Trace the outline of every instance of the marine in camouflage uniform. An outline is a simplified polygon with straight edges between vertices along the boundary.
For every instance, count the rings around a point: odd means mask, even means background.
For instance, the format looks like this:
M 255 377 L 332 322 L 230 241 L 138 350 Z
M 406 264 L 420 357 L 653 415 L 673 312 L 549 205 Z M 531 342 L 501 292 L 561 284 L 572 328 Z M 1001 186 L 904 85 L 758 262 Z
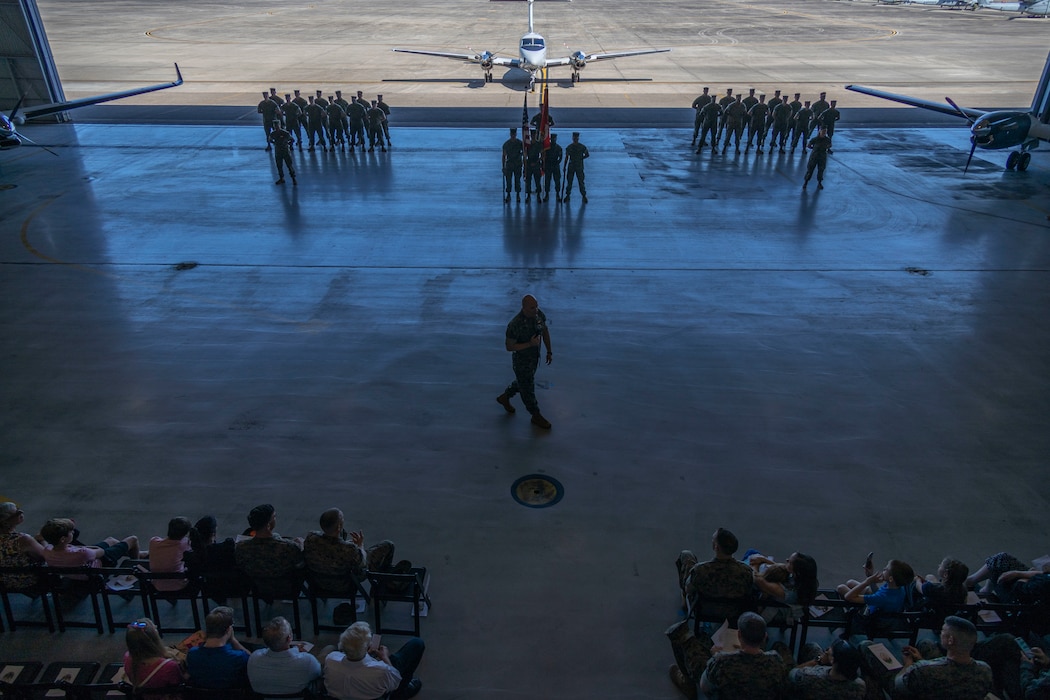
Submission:
M 725 111 L 735 100 L 732 88 L 727 88 L 726 95 L 717 102 L 722 109 L 722 113 L 721 118 L 716 136 L 716 142 L 721 139 L 723 133 L 726 126 L 726 115 Z
M 383 131 L 388 147 L 392 145 L 389 132 L 389 120 L 391 113 L 391 109 L 388 104 L 384 101 L 382 94 L 377 94 L 377 106 L 384 112 L 385 118 L 382 123 Z
M 512 183 L 519 202 L 520 198 L 522 169 L 524 155 L 523 144 L 516 136 L 517 128 L 509 128 L 509 137 L 502 146 L 501 166 L 504 182 L 505 195 L 504 202 L 509 202 Z
M 826 131 L 823 127 L 818 131 L 818 135 L 809 141 L 807 148 L 811 151 L 807 165 L 807 169 L 804 182 L 802 189 L 806 189 L 815 169 L 817 170 L 818 189 L 823 189 L 822 183 L 827 163 L 827 156 L 830 151 L 831 145 L 831 140 L 826 136 Z
M 703 675 L 711 686 L 716 689 L 718 700 L 740 700 L 773 699 L 781 697 L 785 687 L 788 668 L 780 654 L 775 651 L 767 651 L 757 654 L 753 654 L 740 651 L 718 653 L 708 663 Z
M 703 148 L 707 145 L 708 136 L 710 136 L 710 144 L 712 152 L 716 151 L 717 141 L 717 131 L 719 120 L 722 114 L 722 107 L 714 99 L 701 109 L 699 115 L 702 122 L 700 136 L 700 143 L 695 153 L 700 153 Z
M 293 184 L 297 185 L 296 177 L 292 155 L 292 148 L 295 142 L 290 132 L 282 128 L 280 122 L 275 121 L 268 141 L 275 146 L 274 158 L 278 173 L 278 179 L 275 184 L 284 184 L 284 166 L 287 165 Z
M 562 201 L 568 202 L 570 198 L 574 176 L 578 182 L 578 187 L 584 203 L 588 202 L 585 183 L 584 162 L 590 155 L 586 146 L 579 141 L 580 132 L 573 132 L 572 137 L 573 141 L 565 149 L 564 173 L 566 177 L 565 182 L 565 193 Z
M 535 137 L 530 144 L 526 155 L 525 170 L 526 203 L 530 202 L 533 190 L 539 199 L 542 194 L 542 180 L 544 160 L 544 155 L 543 140 Z
M 382 109 L 378 107 L 378 100 L 373 100 L 372 105 L 367 114 L 369 129 L 370 141 L 369 152 L 374 151 L 376 144 L 380 145 L 382 153 L 387 151 L 384 141 L 383 125 L 386 119 L 386 115 Z
M 563 149 L 557 142 L 557 134 L 550 134 L 551 142 L 550 146 L 546 151 L 544 155 L 544 177 L 545 183 L 543 201 L 548 201 L 551 188 L 552 178 L 555 184 L 556 202 L 562 202 L 561 193 L 562 186 L 561 173 L 561 166 L 563 158 Z
M 304 562 L 301 544 L 296 541 L 284 538 L 273 532 L 276 517 L 273 507 L 268 504 L 254 508 L 249 516 L 249 526 L 256 534 L 251 539 L 238 542 L 235 549 L 235 558 L 238 569 L 251 579 L 254 590 L 265 600 L 289 595 L 293 589 L 297 592 L 301 586 L 296 577 Z
M 694 129 L 692 139 L 692 145 L 696 145 L 697 137 L 703 125 L 703 119 L 701 113 L 704 107 L 714 101 L 714 97 L 709 94 L 709 87 L 704 87 L 702 94 L 693 101 L 692 106 L 695 112 L 694 123 Z
M 813 103 L 811 107 L 812 111 L 812 117 L 810 125 L 810 131 L 806 133 L 806 140 L 810 138 L 812 131 L 812 129 L 820 124 L 820 116 L 830 106 L 826 99 L 826 92 L 821 92 L 819 95 L 819 99 Z
M 302 122 L 305 116 L 298 103 L 292 100 L 290 94 L 285 94 L 285 101 L 281 107 L 287 130 L 293 134 L 298 145 L 299 150 L 302 151 Z
M 809 101 L 805 101 L 804 105 L 793 115 L 793 124 L 791 142 L 791 151 L 794 151 L 800 139 L 802 140 L 804 152 L 807 140 L 805 137 L 810 131 L 810 122 L 812 115 L 812 111 Z
M 769 107 L 765 101 L 765 94 L 759 95 L 759 101 L 749 109 L 747 115 L 749 127 L 748 128 L 748 139 L 746 151 L 751 149 L 756 133 L 758 138 L 757 153 L 763 153 L 766 136 L 766 123 L 769 112 Z
M 787 102 L 782 102 L 773 109 L 772 116 L 772 122 L 773 126 L 772 133 L 771 149 L 776 145 L 780 153 L 784 153 L 790 129 L 792 114 L 791 106 Z
M 350 136 L 350 150 L 353 152 L 355 145 L 364 149 L 366 145 L 365 128 L 368 109 L 355 99 L 349 103 L 347 110 L 349 120 Z
M 358 583 L 365 579 L 367 571 L 385 572 L 390 571 L 395 549 L 394 542 L 384 540 L 365 549 L 361 532 L 351 533 L 348 540 L 343 525 L 343 513 L 337 509 L 330 509 L 322 514 L 320 521 L 323 531 L 315 531 L 308 534 L 304 543 L 304 556 L 306 567 L 313 581 L 328 592 L 341 592 L 347 594 L 355 590 L 354 578 Z
M 512 367 L 516 378 L 497 399 L 508 413 L 516 412 L 509 400 L 516 394 L 520 392 L 525 407 L 532 416 L 532 423 L 547 430 L 552 426 L 541 414 L 535 394 L 534 377 L 539 362 L 541 341 L 547 347 L 546 364 L 552 364 L 552 348 L 545 314 L 539 309 L 537 300 L 531 295 L 524 295 L 521 310 L 507 325 L 505 336 L 505 348 L 512 353 Z
M 329 96 L 332 98 L 329 102 L 326 112 L 329 129 L 329 136 L 333 153 L 336 146 L 339 145 L 341 150 L 345 150 L 346 140 L 345 126 L 347 118 L 344 109 L 336 102 L 334 96 Z
M 309 103 L 306 110 L 307 120 L 307 133 L 309 137 L 309 144 L 308 151 L 314 151 L 315 145 L 315 139 L 324 152 L 326 149 L 325 134 L 326 121 L 327 117 L 325 108 L 320 105 L 314 97 L 309 97 Z
M 736 152 L 740 153 L 740 142 L 744 127 L 745 120 L 747 116 L 747 110 L 742 103 L 739 95 L 723 109 L 723 122 L 725 130 L 725 139 L 723 143 L 722 153 L 725 154 L 729 146 L 731 140 L 735 135 L 735 144 Z
M 758 104 L 759 100 L 755 94 L 756 90 L 755 88 L 749 88 L 749 93 L 741 101 L 748 114 L 754 105 Z M 752 138 L 750 131 L 750 120 L 745 124 L 745 128 L 748 132 L 748 140 Z
M 268 152 L 272 150 L 269 139 L 274 121 L 279 121 L 281 113 L 276 103 L 270 99 L 268 93 L 262 92 L 263 100 L 257 105 L 257 113 L 262 115 L 265 137 L 267 141 L 266 150 Z
M 993 675 L 989 666 L 982 661 L 974 660 L 969 664 L 959 664 L 943 657 L 938 659 L 917 661 L 897 675 L 894 683 L 895 697 L 928 700 L 983 700 L 988 693 L 993 692 Z

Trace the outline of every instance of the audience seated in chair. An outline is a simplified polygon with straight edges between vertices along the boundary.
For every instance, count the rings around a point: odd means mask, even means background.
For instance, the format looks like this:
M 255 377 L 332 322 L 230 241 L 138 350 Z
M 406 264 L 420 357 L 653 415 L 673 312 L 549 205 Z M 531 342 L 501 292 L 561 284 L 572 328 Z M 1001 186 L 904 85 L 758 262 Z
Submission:
M 750 700 L 754 698 L 779 698 L 785 690 L 788 667 L 780 652 L 764 650 L 767 641 L 766 624 L 760 615 L 748 612 L 741 615 L 739 619 L 738 635 L 741 649 L 730 652 L 720 652 L 711 658 L 701 676 L 699 684 L 700 691 L 707 697 L 716 697 L 720 700 Z
M 156 536 L 151 538 L 148 555 L 151 571 L 157 573 L 180 573 L 185 571 L 184 554 L 192 548 L 188 536 L 192 528 L 191 522 L 186 517 L 176 517 L 169 521 L 168 525 L 167 538 Z M 152 584 L 159 591 L 176 591 L 184 589 L 188 584 L 188 579 L 159 579 Z
M 130 684 L 136 689 L 149 688 L 166 688 L 180 685 L 184 680 L 184 671 L 173 650 L 164 646 L 154 623 L 148 618 L 142 618 L 127 625 L 125 636 L 127 649 L 123 661 L 124 672 Z
M 848 602 L 866 605 L 860 620 L 861 631 L 872 635 L 893 624 L 879 619 L 879 615 L 885 613 L 891 614 L 903 612 L 911 607 L 915 573 L 910 565 L 895 559 L 889 561 L 883 570 L 874 572 L 870 555 L 865 564 L 866 578 L 862 581 L 850 580 L 836 587 L 839 595 Z M 874 587 L 878 583 L 882 584 L 876 591 Z
M 949 557 L 942 560 L 938 568 L 936 576 L 928 575 L 923 579 L 916 576 L 915 583 L 916 592 L 922 596 L 925 606 L 932 609 L 965 605 L 968 593 L 966 586 L 969 569 L 965 563 Z
M 749 549 L 743 560 L 752 567 L 755 586 L 759 593 L 757 605 L 759 612 L 768 623 L 781 622 L 790 624 L 794 620 L 801 618 L 803 608 L 811 604 L 817 594 L 819 583 L 817 576 L 817 565 L 814 557 L 798 552 L 792 553 L 784 564 L 778 564 L 773 559 Z M 763 605 L 763 601 L 772 601 L 781 605 Z
M 861 665 L 861 654 L 858 648 L 844 640 L 838 639 L 828 649 L 824 650 L 814 643 L 808 643 L 800 654 L 799 665 L 790 671 L 788 678 L 789 696 L 798 700 L 863 700 L 866 696 L 866 683 L 857 675 Z
M 233 609 L 223 606 L 214 608 L 205 618 L 205 631 L 206 639 L 203 645 L 190 649 L 186 658 L 186 666 L 190 683 L 197 687 L 213 689 L 229 689 L 245 687 L 247 680 L 246 670 L 249 656 L 247 649 L 236 639 L 233 624 Z
M 863 666 L 893 698 L 901 700 L 982 700 L 994 689 L 992 669 L 985 662 L 974 659 L 971 654 L 977 641 L 977 630 L 971 622 L 956 616 L 947 616 L 940 632 L 940 644 L 946 651 L 946 656 L 926 661 L 918 648 L 908 645 L 903 648 L 902 668 L 895 673 L 888 671 L 870 650 L 870 643 L 863 642 Z
M 265 504 L 253 508 L 248 518 L 251 537 L 236 544 L 236 560 L 238 568 L 251 579 L 256 595 L 268 601 L 290 593 L 280 581 L 293 577 L 303 569 L 302 538 L 287 539 L 274 532 L 276 525 L 276 513 L 273 505 Z
M 311 580 L 326 592 L 349 595 L 356 589 L 356 583 L 364 580 L 366 570 L 385 572 L 390 570 L 395 548 L 391 541 L 383 540 L 365 549 L 363 534 L 359 531 L 347 533 L 344 528 L 344 517 L 341 510 L 333 508 L 323 512 L 320 517 L 321 532 L 312 532 L 307 535 L 303 549 L 306 568 L 311 573 Z
M 983 595 L 997 595 L 996 585 L 1002 574 L 1011 571 L 1025 571 L 1029 569 L 1029 565 L 1006 552 L 1000 552 L 987 558 L 984 564 L 975 572 L 967 577 L 965 582 L 966 588 L 973 588 Z M 979 589 L 978 584 L 983 584 Z
M 425 647 L 423 640 L 413 636 L 396 653 L 391 654 L 385 644 L 371 649 L 372 635 L 369 625 L 364 622 L 356 622 L 343 632 L 339 640 L 339 650 L 329 654 L 324 661 L 324 681 L 327 694 L 337 700 L 374 700 L 389 693 L 390 700 L 406 700 L 417 694 L 422 686 L 421 681 L 413 676 L 421 660 Z
M 247 672 L 251 687 L 254 692 L 261 695 L 279 695 L 300 692 L 321 677 L 321 665 L 316 657 L 303 651 L 300 647 L 292 644 L 292 633 L 290 623 L 284 617 L 275 617 L 269 621 L 263 629 L 262 637 L 265 647 L 252 652 L 247 664 Z
M 735 599 L 747 598 L 752 595 L 754 578 L 750 567 L 732 557 L 739 547 L 738 540 L 733 533 L 720 527 L 712 536 L 712 549 L 715 557 L 709 561 L 699 562 L 697 557 L 690 550 L 683 550 L 676 561 L 679 578 L 679 585 L 683 593 L 685 603 L 691 606 L 699 596 L 710 598 Z
M 24 512 L 11 502 L 0 503 L 0 567 L 24 567 L 42 563 L 45 555 L 45 549 L 32 535 L 16 531 L 17 527 L 24 522 Z M 3 574 L 3 584 L 12 590 L 16 590 L 32 588 L 37 582 L 36 576 L 21 574 Z
M 116 566 L 119 560 L 126 556 L 134 559 L 139 557 L 139 548 L 137 536 L 129 536 L 121 540 L 111 537 L 106 538 L 94 546 L 83 545 L 76 541 L 76 526 L 73 520 L 65 518 L 52 518 L 47 521 L 41 530 L 41 535 L 50 547 L 45 548 L 44 559 L 49 566 L 58 567 L 75 567 L 88 566 L 94 568 Z
M 188 534 L 192 548 L 184 554 L 183 559 L 189 572 L 197 576 L 204 577 L 203 593 L 208 599 L 220 604 L 225 604 L 227 597 L 243 596 L 248 582 L 236 565 L 236 543 L 232 537 L 217 542 L 217 521 L 213 516 L 207 515 L 198 520 Z

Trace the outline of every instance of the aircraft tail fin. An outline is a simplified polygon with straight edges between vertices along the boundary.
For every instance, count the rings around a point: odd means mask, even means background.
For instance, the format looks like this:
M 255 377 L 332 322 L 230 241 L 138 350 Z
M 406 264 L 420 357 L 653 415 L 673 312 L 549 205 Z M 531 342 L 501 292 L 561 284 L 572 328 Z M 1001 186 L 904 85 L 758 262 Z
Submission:
M 9 115 L 9 119 L 12 124 L 18 123 L 16 121 L 18 113 L 24 100 L 26 95 L 25 96 L 24 92 Z
M 1050 56 L 1049 54 L 1044 69 L 1033 97 L 1031 112 L 1035 114 L 1037 118 L 1041 123 L 1046 124 L 1050 123 Z
M 534 0 L 528 0 L 528 33 L 534 33 L 534 18 L 533 14 Z

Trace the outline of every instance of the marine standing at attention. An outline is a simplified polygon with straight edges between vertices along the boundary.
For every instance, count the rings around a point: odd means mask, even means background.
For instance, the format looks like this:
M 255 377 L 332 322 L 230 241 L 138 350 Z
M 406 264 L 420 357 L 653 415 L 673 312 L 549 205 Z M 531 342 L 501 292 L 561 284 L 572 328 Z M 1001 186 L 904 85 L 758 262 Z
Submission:
M 692 106 L 695 112 L 694 123 L 694 129 L 692 139 L 692 145 L 696 145 L 697 138 L 703 123 L 701 113 L 704 107 L 715 100 L 709 93 L 709 87 L 704 87 L 702 94 L 693 101 Z
M 392 146 L 389 133 L 389 118 L 391 113 L 391 109 L 388 104 L 384 101 L 382 94 L 377 94 L 377 105 L 384 113 L 385 117 L 382 123 L 383 131 L 387 146 Z
M 836 123 L 840 119 L 841 115 L 840 111 L 836 108 L 837 101 L 832 99 L 827 109 L 822 112 L 820 116 L 820 123 L 827 131 L 827 135 L 829 139 L 833 139 Z M 828 153 L 834 153 L 830 149 Z
M 512 183 L 519 203 L 521 200 L 520 193 L 523 161 L 524 155 L 523 144 L 516 136 L 517 128 L 509 128 L 510 137 L 502 145 L 502 159 L 501 164 L 504 181 L 505 196 L 504 203 L 509 202 Z
M 525 171 L 526 203 L 530 202 L 534 190 L 538 200 L 542 200 L 542 179 L 544 160 L 543 140 L 537 137 L 533 131 L 533 137 L 526 154 Z
M 695 152 L 699 154 L 706 145 L 708 136 L 712 139 L 710 144 L 712 152 L 715 152 L 717 144 L 716 138 L 719 119 L 722 114 L 722 107 L 713 99 L 708 104 L 701 109 L 700 114 L 702 125 L 700 137 L 700 143 Z
M 586 146 L 579 141 L 580 132 L 573 132 L 572 136 L 573 142 L 565 148 L 565 163 L 564 167 L 566 179 L 565 192 L 563 199 L 564 203 L 569 201 L 574 177 L 578 180 L 578 187 L 584 204 L 588 202 L 585 183 L 584 160 L 589 158 L 589 152 Z
M 725 139 L 723 143 L 722 153 L 725 154 L 729 146 L 731 138 L 735 136 L 735 149 L 738 154 L 740 151 L 740 142 L 747 116 L 747 110 L 744 106 L 741 100 L 741 96 L 737 94 L 736 98 L 723 108 L 723 123 L 725 126 Z
M 535 394 L 534 380 L 539 361 L 541 341 L 546 348 L 546 364 L 551 365 L 553 356 L 549 332 L 545 315 L 539 308 L 537 300 L 531 295 L 525 295 L 522 300 L 522 310 L 511 320 L 506 329 L 505 340 L 506 351 L 512 352 L 512 363 L 515 379 L 496 400 L 503 406 L 507 413 L 516 413 L 509 400 L 520 391 L 524 405 L 532 416 L 531 422 L 541 428 L 550 429 L 552 424 L 541 414 Z
M 551 143 L 544 156 L 545 186 L 545 193 L 542 201 L 545 202 L 549 200 L 549 195 L 551 188 L 552 177 L 555 184 L 556 198 L 557 203 L 562 201 L 561 193 L 562 189 L 561 169 L 563 157 L 563 149 L 557 142 L 557 135 L 552 133 L 550 136 Z
M 300 151 L 302 151 L 302 122 L 304 118 L 304 114 L 298 104 L 292 99 L 290 94 L 286 94 L 284 102 L 281 109 L 284 115 L 285 122 L 287 129 L 294 137 Z
M 763 153 L 766 136 L 766 124 L 769 111 L 769 108 L 765 101 L 765 94 L 760 94 L 758 103 L 754 104 L 748 111 L 748 139 L 746 151 L 750 150 L 753 144 L 752 142 L 757 133 L 758 140 L 757 153 Z
M 269 98 L 268 92 L 262 92 L 263 100 L 257 105 L 257 113 L 262 115 L 264 131 L 267 142 L 266 151 L 272 151 L 269 138 L 273 125 L 274 121 L 279 121 L 278 115 L 279 111 L 277 104 Z
M 802 140 L 803 152 L 805 152 L 812 114 L 812 110 L 810 106 L 810 101 L 807 100 L 794 116 L 793 134 L 791 141 L 791 151 L 794 151 L 800 139 Z
M 324 152 L 326 149 L 325 133 L 326 115 L 326 111 L 311 95 L 306 112 L 307 116 L 307 131 L 309 139 L 309 144 L 308 151 L 313 152 L 315 149 L 315 139 Z
M 827 135 L 827 131 L 823 126 L 818 130 L 818 135 L 811 140 L 807 146 L 811 151 L 807 165 L 807 169 L 804 182 L 802 189 L 806 190 L 813 173 L 815 168 L 817 172 L 818 189 L 823 189 L 823 178 L 827 163 L 827 156 L 830 151 L 831 145 L 831 140 Z
M 716 144 L 721 138 L 725 129 L 727 116 L 726 111 L 730 104 L 731 104 L 735 101 L 732 88 L 727 88 L 726 95 L 718 101 L 718 103 L 722 109 L 722 114 L 715 140 Z

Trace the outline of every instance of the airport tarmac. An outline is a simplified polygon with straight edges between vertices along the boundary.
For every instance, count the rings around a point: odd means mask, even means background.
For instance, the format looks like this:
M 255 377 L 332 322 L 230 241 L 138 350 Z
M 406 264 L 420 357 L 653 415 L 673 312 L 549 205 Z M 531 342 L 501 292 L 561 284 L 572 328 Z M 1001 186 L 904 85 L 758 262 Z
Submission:
M 165 79 L 165 64 L 178 59 L 188 85 L 121 105 L 82 110 L 83 123 L 27 126 L 24 131 L 59 155 L 27 147 L 0 154 L 0 402 L 0 498 L 22 503 L 30 530 L 55 514 L 75 517 L 87 537 L 160 534 L 174 515 L 216 514 L 223 537 L 241 531 L 251 506 L 271 501 L 283 535 L 305 535 L 325 507 L 340 506 L 368 543 L 389 537 L 401 556 L 430 569 L 433 606 L 424 623 L 423 699 L 675 698 L 663 629 L 680 617 L 673 560 L 683 546 L 704 554 L 717 526 L 779 559 L 799 549 L 816 557 L 824 587 L 857 575 L 867 553 L 904 559 L 925 575 L 950 553 L 977 568 L 986 556 L 1005 549 L 1026 560 L 1046 554 L 1050 320 L 1050 166 L 1040 150 L 1026 173 L 1003 171 L 1005 153 L 979 152 L 966 174 L 966 128 L 916 128 L 900 110 L 846 112 L 823 190 L 800 191 L 805 159 L 798 154 L 693 154 L 689 124 L 673 122 L 700 82 L 696 69 L 640 98 L 646 81 L 595 81 L 558 91 L 552 102 L 588 146 L 588 203 L 502 203 L 499 179 L 500 122 L 521 109 L 521 86 L 472 88 L 473 67 L 396 60 L 399 70 L 435 81 L 395 85 L 392 57 L 356 67 L 399 106 L 411 108 L 415 127 L 394 124 L 390 153 L 296 153 L 299 186 L 279 186 L 246 100 L 268 84 L 340 86 L 350 52 L 405 42 L 460 46 L 470 32 L 424 18 L 469 16 L 458 2 L 409 4 L 384 20 L 358 2 L 304 6 L 104 3 L 96 14 L 51 1 L 40 4 L 69 96 L 113 89 L 110 76 L 141 84 Z M 802 0 L 779 6 L 713 3 L 711 75 L 743 88 L 758 74 L 806 90 L 858 81 L 932 92 L 941 79 L 979 105 L 1027 105 L 1045 58 L 1045 25 L 988 14 Z M 536 294 L 550 321 L 555 362 L 539 369 L 539 402 L 554 429 L 533 429 L 523 408 L 509 417 L 494 400 L 512 377 L 502 334 L 525 292 Z M 605 2 L 601 23 L 584 0 L 539 5 L 537 14 L 588 11 L 585 34 L 604 49 L 633 48 L 698 29 L 668 18 L 685 3 L 653 3 L 649 22 Z M 117 660 L 123 636 L 19 630 L 2 636 L 5 658 Z M 895 33 L 827 54 L 815 40 L 768 42 L 786 26 L 847 27 L 877 13 Z M 474 24 L 514 48 L 525 6 L 493 1 Z M 548 508 L 526 508 L 513 498 L 514 481 L 536 473 L 559 481 L 564 496 Z M 576 101 L 653 108 L 661 124 L 645 129 L 636 112 L 587 109 Z M 658 56 L 612 64 L 610 75 L 655 76 Z M 915 53 L 910 69 L 891 49 L 905 41 Z M 748 41 L 730 29 L 761 24 Z M 959 50 L 987 71 L 959 66 Z M 454 127 L 456 110 L 482 111 Z M 108 37 L 105 51 L 81 38 L 95 35 Z M 345 19 L 312 21 L 319 8 Z M 171 117 L 197 105 L 203 118 Z
M 823 190 L 800 191 L 804 161 L 798 154 L 694 155 L 686 129 L 585 129 L 589 203 L 502 203 L 498 169 L 503 129 L 394 128 L 390 153 L 297 153 L 298 186 L 278 186 L 257 126 L 31 125 L 26 131 L 59 154 L 26 148 L 3 154 L 0 223 L 4 496 L 24 503 L 30 528 L 52 515 L 73 515 L 88 537 L 160 534 L 171 516 L 215 513 L 224 536 L 239 532 L 252 505 L 273 502 L 284 535 L 305 535 L 323 509 L 338 504 L 369 542 L 390 537 L 401 555 L 430 568 L 433 607 L 422 628 L 429 647 L 420 672 L 426 698 L 675 698 L 663 629 L 679 616 L 673 560 L 683 546 L 705 553 L 712 530 L 729 526 L 747 546 L 784 558 L 797 548 L 816 556 L 824 586 L 855 576 L 867 552 L 903 558 L 926 574 L 948 553 L 972 565 L 1003 548 L 1027 559 L 1047 553 L 1045 535 L 1050 271 L 1050 171 L 1038 152 L 1028 173 L 1003 172 L 999 154 L 979 153 L 966 175 L 966 129 L 842 129 Z M 526 291 L 536 294 L 550 321 L 555 361 L 538 372 L 540 405 L 555 427 L 547 433 L 531 426 L 523 409 L 508 417 L 494 399 L 512 377 L 502 333 Z M 6 657 L 117 659 L 122 635 L 21 631 L 3 636 Z M 530 473 L 555 478 L 565 489 L 561 502 L 540 510 L 515 503 L 511 484 Z
M 964 106 L 1028 107 L 1047 54 L 1050 21 L 988 10 L 970 11 L 834 0 L 784 0 L 761 4 L 736 0 L 573 1 L 536 3 L 534 28 L 548 40 L 549 56 L 564 56 L 579 49 L 588 52 L 671 47 L 671 52 L 590 64 L 582 71 L 582 82 L 572 86 L 568 69 L 552 69 L 552 105 L 559 107 L 688 107 L 705 84 L 721 95 L 726 88 L 795 91 L 812 100 L 825 88 L 844 107 L 886 107 L 877 99 L 842 91 L 844 84 L 859 83 L 938 100 L 948 94 Z M 525 74 L 518 70 L 496 71 L 493 84 L 485 85 L 480 67 L 446 59 L 394 53 L 396 47 L 462 52 L 486 50 L 514 57 L 527 24 L 526 3 L 479 0 L 418 0 L 394 3 L 368 3 L 361 0 L 322 0 L 296 5 L 270 0 L 249 3 L 106 1 L 39 0 L 39 7 L 68 98 L 170 80 L 171 64 L 178 61 L 187 81 L 180 89 L 135 98 L 133 103 L 161 105 L 255 105 L 268 87 L 305 91 L 363 90 L 370 98 L 381 92 L 392 107 L 512 107 L 521 105 Z

